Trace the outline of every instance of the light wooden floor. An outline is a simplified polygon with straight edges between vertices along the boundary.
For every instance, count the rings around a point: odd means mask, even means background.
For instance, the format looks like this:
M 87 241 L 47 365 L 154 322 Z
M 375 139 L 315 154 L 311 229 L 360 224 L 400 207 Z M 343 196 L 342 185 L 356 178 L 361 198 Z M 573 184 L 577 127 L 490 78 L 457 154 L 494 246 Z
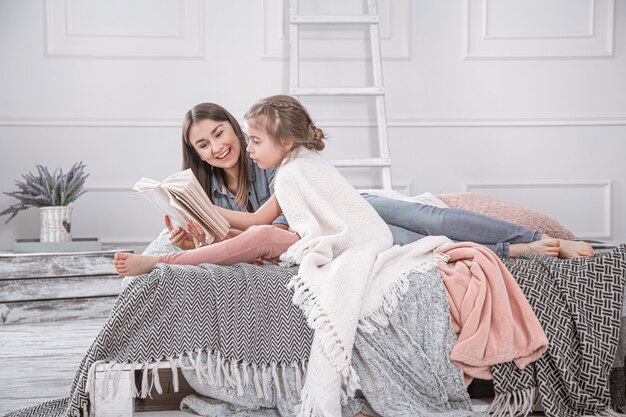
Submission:
M 88 348 L 106 319 L 101 318 L 85 320 L 69 320 L 53 322 L 4 325 L 0 325 L 0 416 L 15 409 L 32 405 L 51 399 L 67 396 L 76 370 Z

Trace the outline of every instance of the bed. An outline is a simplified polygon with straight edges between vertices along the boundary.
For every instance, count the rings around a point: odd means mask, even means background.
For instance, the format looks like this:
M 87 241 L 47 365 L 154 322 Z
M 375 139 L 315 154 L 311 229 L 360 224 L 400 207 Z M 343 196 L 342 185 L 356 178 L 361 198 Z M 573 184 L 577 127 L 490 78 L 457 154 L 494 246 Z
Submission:
M 163 368 L 180 369 L 198 392 L 213 399 L 208 401 L 198 396 L 187 398 L 182 406 L 192 410 L 206 409 L 217 415 L 236 415 L 241 412 L 262 416 L 293 415 L 297 389 L 306 369 L 306 353 L 311 334 L 298 311 L 290 303 L 291 295 L 284 284 L 296 271 L 272 266 L 249 266 L 229 267 L 162 267 L 127 286 L 104 327 L 79 366 L 70 397 L 13 413 L 11 417 L 76 415 L 129 416 L 134 414 L 134 398 L 160 391 L 159 374 Z M 602 249 L 593 259 L 564 260 L 533 257 L 506 260 L 505 264 L 517 280 L 548 336 L 550 348 L 539 361 L 522 370 L 507 363 L 493 367 L 495 397 L 490 411 L 507 416 L 513 407 L 522 414 L 541 404 L 547 417 L 605 413 L 612 408 L 620 410 L 625 404 L 622 304 L 626 266 L 626 246 Z M 443 353 L 454 343 L 442 311 L 434 307 L 417 312 L 406 306 L 389 331 L 410 329 L 415 337 L 380 345 L 380 339 L 390 341 L 392 337 L 361 338 L 355 346 L 365 393 L 355 401 L 346 403 L 345 416 L 361 408 L 371 415 L 397 416 L 406 415 L 471 415 L 466 391 L 459 392 L 461 382 Z M 192 322 L 205 310 L 198 306 L 210 306 L 212 312 L 225 312 L 228 305 L 239 305 L 246 297 L 217 301 L 213 293 L 243 294 L 241 288 L 247 288 L 257 301 L 255 319 L 266 339 L 257 341 L 260 346 L 276 345 L 275 340 L 283 340 L 283 349 L 274 360 L 265 352 L 247 352 L 267 365 L 264 369 L 250 369 L 245 378 L 249 385 L 236 380 L 244 375 L 243 367 L 237 373 L 230 360 L 251 347 L 230 345 L 224 339 L 221 348 L 198 349 L 206 345 L 201 336 L 189 338 L 189 334 L 202 334 L 202 327 L 181 332 L 171 327 L 176 310 L 181 323 Z M 443 293 L 432 275 L 422 274 L 405 301 L 411 305 L 441 306 Z M 241 311 L 235 309 L 217 325 L 223 338 L 230 333 L 250 336 L 243 324 L 228 326 Z M 171 251 L 163 234 L 147 250 L 150 254 Z M 423 384 L 425 368 L 433 371 L 437 383 Z M 391 350 L 399 354 L 394 361 L 381 359 L 381 352 Z M 180 304 L 171 301 L 177 289 L 185 288 Z M 276 316 L 285 317 L 286 326 L 274 326 Z M 225 290 L 223 286 L 239 281 L 240 286 Z M 163 340 L 177 341 L 172 345 L 158 345 Z M 159 348 L 146 349 L 146 339 Z M 435 347 L 426 342 L 432 339 L 440 341 Z M 428 357 L 440 359 L 427 365 Z M 410 317 L 420 319 L 407 324 Z

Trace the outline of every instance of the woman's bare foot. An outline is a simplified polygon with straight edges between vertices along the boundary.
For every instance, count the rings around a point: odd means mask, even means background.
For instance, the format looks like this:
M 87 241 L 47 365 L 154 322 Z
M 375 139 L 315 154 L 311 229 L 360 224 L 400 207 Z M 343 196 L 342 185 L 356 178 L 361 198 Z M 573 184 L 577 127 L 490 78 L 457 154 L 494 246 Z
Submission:
M 528 243 L 510 244 L 509 257 L 512 258 L 518 257 L 523 255 L 532 254 L 541 256 L 556 257 L 560 255 L 560 240 L 551 238 L 543 238 L 533 242 Z
M 149 272 L 158 262 L 158 256 L 137 255 L 125 252 L 117 252 L 114 257 L 114 266 L 119 275 L 124 276 L 134 276 L 143 274 Z
M 561 247 L 559 253 L 559 258 L 566 259 L 571 259 L 583 257 L 590 258 L 593 254 L 593 248 L 589 243 L 581 241 L 561 240 Z
M 366 415 L 361 413 L 360 411 L 359 413 L 354 416 L 355 417 L 370 417 Z

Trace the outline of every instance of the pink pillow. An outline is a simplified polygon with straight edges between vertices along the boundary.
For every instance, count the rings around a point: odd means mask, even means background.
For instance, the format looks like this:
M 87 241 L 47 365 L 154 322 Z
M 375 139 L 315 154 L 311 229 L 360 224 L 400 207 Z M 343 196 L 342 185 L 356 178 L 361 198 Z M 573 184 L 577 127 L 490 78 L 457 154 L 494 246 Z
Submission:
M 529 229 L 545 233 L 552 237 L 562 239 L 575 239 L 575 235 L 555 220 L 546 215 L 526 208 L 520 205 L 491 196 L 478 193 L 469 192 L 467 193 L 460 193 L 442 194 L 437 196 L 449 206 L 455 208 L 460 208 L 480 213 L 495 218 L 503 220 L 523 226 Z

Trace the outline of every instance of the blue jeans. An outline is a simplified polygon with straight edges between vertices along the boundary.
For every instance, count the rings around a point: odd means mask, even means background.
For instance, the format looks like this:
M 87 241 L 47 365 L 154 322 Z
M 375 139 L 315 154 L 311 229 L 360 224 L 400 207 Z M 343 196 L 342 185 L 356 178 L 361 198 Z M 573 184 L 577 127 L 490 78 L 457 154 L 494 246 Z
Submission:
M 395 244 L 403 245 L 427 236 L 443 235 L 455 241 L 469 241 L 485 245 L 501 257 L 509 257 L 510 243 L 529 243 L 540 239 L 541 233 L 524 227 L 467 210 L 454 208 L 442 208 L 413 202 L 409 202 L 363 193 L 363 197 L 368 201 L 388 225 L 392 233 Z

